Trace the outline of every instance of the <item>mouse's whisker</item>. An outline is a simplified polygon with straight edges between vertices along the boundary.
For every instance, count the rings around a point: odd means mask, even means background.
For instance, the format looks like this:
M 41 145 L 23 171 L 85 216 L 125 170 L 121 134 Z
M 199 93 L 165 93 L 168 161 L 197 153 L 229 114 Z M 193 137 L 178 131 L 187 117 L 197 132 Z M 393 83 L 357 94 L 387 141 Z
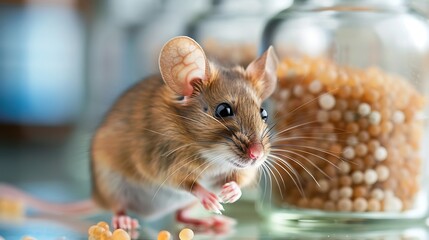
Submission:
M 279 165 L 280 164 L 275 161 L 271 160 L 270 160 L 266 162 L 268 163 L 267 164 L 271 165 L 273 168 L 277 173 L 282 182 L 284 187 L 286 186 L 286 182 L 284 180 L 282 175 L 279 171 L 275 166 L 275 165 Z
M 284 159 L 282 158 L 285 158 L 293 162 L 301 167 L 308 175 L 312 177 L 315 182 L 317 183 L 317 181 L 311 172 L 299 161 L 289 156 L 282 154 L 271 154 L 270 156 L 285 164 L 289 168 L 294 169 L 294 175 L 299 176 L 300 176 L 298 172 L 293 168 L 293 166 Z
M 168 137 L 171 137 L 169 135 L 155 131 L 147 128 L 140 128 L 143 130 L 151 132 L 157 134 Z
M 247 136 L 248 136 L 249 139 L 252 139 L 255 134 L 254 132 L 250 134 L 249 135 L 247 131 L 243 133 Z
M 299 153 L 297 153 L 293 151 L 287 150 L 282 151 L 284 152 L 295 155 L 303 159 L 316 169 L 325 176 L 330 179 L 331 177 L 324 172 L 321 168 L 307 157 Z M 286 157 L 287 155 L 279 153 L 275 153 L 280 156 Z M 294 160 L 297 164 L 299 161 L 302 165 L 301 161 L 297 160 L 298 158 Z M 317 184 L 318 185 L 319 185 L 317 180 L 314 178 L 313 178 Z M 309 172 L 308 170 L 307 172 Z
M 215 165 L 216 162 L 214 161 L 209 161 L 207 165 L 197 176 L 193 182 L 191 186 L 191 188 L 192 190 L 195 184 L 199 179 L 202 174 L 210 167 L 214 165 Z
M 290 148 L 291 149 L 294 151 L 305 153 L 320 159 L 324 161 L 329 164 L 335 168 L 339 170 L 340 168 L 338 166 L 328 159 L 321 156 L 317 154 L 313 153 L 309 151 L 303 150 L 302 149 Z M 290 152 L 289 150 L 283 149 L 275 149 L 277 150 L 273 150 L 273 152 Z
M 320 141 L 330 142 L 334 142 L 332 143 L 338 142 L 342 142 L 342 143 L 346 142 L 345 140 L 341 140 L 333 139 L 325 137 L 306 136 L 305 136 L 290 136 L 292 137 L 287 137 L 279 138 L 274 140 L 273 143 L 280 142 L 295 141 L 299 139 L 322 140 Z
M 207 116 L 211 119 L 215 121 L 215 122 L 219 124 L 232 133 L 233 133 L 233 131 L 220 121 L 214 117 L 207 113 L 203 112 L 203 114 Z
M 320 140 L 320 142 L 340 143 L 344 143 L 348 141 L 342 139 L 338 139 L 335 134 L 335 137 L 325 136 L 319 136 L 322 135 L 331 134 L 329 133 L 320 133 L 316 134 L 308 134 L 294 135 L 283 137 L 278 137 L 275 139 L 271 139 L 271 144 L 277 146 L 287 146 L 289 142 L 298 142 L 297 140 L 301 139 L 305 141 L 299 141 L 299 143 L 303 142 L 309 144 L 304 140 Z M 312 142 L 311 143 L 315 145 L 317 144 L 313 142 Z
M 160 155 L 163 157 L 167 157 L 174 153 L 175 152 L 184 148 L 186 148 L 193 145 L 197 145 L 194 143 L 188 143 L 190 144 L 186 144 L 181 146 L 166 153 Z
M 299 123 L 301 124 L 294 125 L 283 130 L 282 131 L 276 132 L 274 136 L 275 136 L 285 133 L 289 131 L 291 131 L 297 128 L 311 124 L 319 122 L 317 121 L 308 121 L 310 122 Z
M 335 87 L 337 88 L 334 88 L 314 98 L 306 102 L 305 102 L 294 109 L 288 112 L 286 116 L 291 116 L 292 114 L 293 113 L 298 110 L 313 102 L 326 95 L 336 91 L 340 87 Z
M 206 165 L 210 165 L 210 162 L 205 162 L 199 166 L 188 173 L 182 180 L 178 185 L 179 186 L 181 186 L 190 176 L 198 171 L 199 171 L 199 169 L 208 166 Z M 189 189 L 190 190 L 193 188 Z
M 297 123 L 304 122 L 309 120 L 313 120 L 317 118 L 317 114 L 313 109 L 309 109 L 307 110 L 302 110 L 297 113 L 294 115 L 284 115 L 284 111 L 276 111 L 276 113 L 281 113 L 282 115 L 281 117 L 273 118 L 277 121 L 286 122 L 290 125 L 296 124 Z M 293 117 L 293 118 L 290 117 L 294 116 Z
M 324 153 L 342 161 L 346 161 L 341 157 L 340 157 L 338 152 L 336 152 L 328 151 L 328 150 L 316 147 L 303 145 L 287 144 L 280 144 L 282 145 L 277 144 L 272 146 L 272 151 L 276 151 L 280 149 L 284 149 L 286 147 L 292 148 L 290 147 L 298 148 L 302 148 L 317 151 L 315 152 L 319 152 Z M 349 161 L 347 162 L 351 162 L 353 161 Z
M 263 200 L 265 200 L 266 192 L 268 187 L 267 184 L 267 179 L 264 167 L 265 163 L 263 163 L 259 169 L 257 170 L 259 170 L 259 174 L 260 178 L 259 179 L 259 184 L 262 179 L 263 176 L 264 182 L 263 192 L 262 194 Z
M 275 163 L 281 168 L 281 169 L 287 173 L 294 183 L 302 195 L 303 197 L 304 195 L 304 193 L 302 185 L 300 176 L 293 166 L 285 160 L 278 156 L 271 154 L 270 153 L 269 158 L 266 159 Z M 293 175 L 293 176 L 291 175 L 292 173 Z
M 292 177 L 292 175 L 288 172 L 291 170 L 286 169 L 282 164 L 278 162 L 278 160 L 271 159 L 268 161 L 277 166 L 282 170 L 287 173 L 294 183 L 301 194 L 303 194 L 304 193 L 300 178 L 298 177 L 297 173 L 294 173 L 295 177 Z M 278 173 L 281 177 L 283 180 L 283 175 L 277 169 L 277 167 L 274 167 Z M 285 190 L 287 188 L 285 184 L 284 186 Z M 298 182 L 295 182 L 295 178 L 296 178 L 296 181 Z M 293 168 L 292 166 L 289 167 Z M 283 164 L 285 164 L 284 161 Z
M 202 123 L 202 120 L 200 119 L 196 120 L 182 115 L 170 113 L 169 114 L 174 117 L 179 117 L 195 123 L 200 124 Z M 232 133 L 231 129 L 230 129 L 225 125 L 221 122 L 212 116 L 202 111 L 203 114 L 210 117 L 210 119 L 216 120 L 214 121 L 218 123 L 222 126 L 227 130 L 231 132 Z
M 174 117 L 179 117 L 190 121 L 192 122 L 199 123 L 201 122 L 195 119 L 190 118 L 182 115 L 171 113 L 166 113 Z
M 302 196 L 305 196 L 304 189 L 301 183 L 300 177 L 298 173 L 293 167 L 293 166 L 283 159 L 277 156 L 270 155 L 270 157 L 269 161 L 270 161 L 277 164 L 290 178 L 295 185 L 298 190 Z M 280 163 L 278 162 L 279 160 L 280 162 Z M 283 163 L 284 165 L 284 166 L 282 165 Z
M 169 179 L 175 174 L 179 172 L 179 170 L 180 170 L 188 165 L 197 161 L 198 160 L 200 159 L 196 158 L 190 161 L 187 161 L 191 158 L 194 157 L 199 154 L 195 153 L 197 154 L 194 154 L 185 159 L 182 160 L 187 162 L 183 163 L 185 164 L 180 164 L 181 166 L 175 169 L 172 173 L 168 174 L 168 175 L 164 180 L 159 186 L 155 192 L 154 197 L 153 195 L 152 201 L 154 200 L 160 190 L 167 181 Z
M 275 173 L 273 172 L 271 168 L 272 168 L 277 172 L 279 177 L 280 177 L 284 187 L 285 187 L 285 183 L 282 177 L 281 176 L 280 172 L 275 168 L 273 164 L 270 163 L 270 161 L 265 162 L 267 163 L 267 168 L 270 172 L 274 178 L 275 182 L 276 181 L 278 189 L 282 199 L 283 199 L 283 196 L 282 191 L 280 187 L 280 184 L 277 178 Z
M 208 145 L 210 145 L 208 146 L 209 148 L 211 144 L 212 145 L 222 145 L 229 146 L 228 142 L 229 142 L 231 141 L 226 139 L 226 141 L 220 141 L 222 140 L 216 141 L 207 141 L 197 140 L 195 141 L 199 143 L 197 144 L 205 145 L 203 144 Z
M 231 137 L 224 134 L 220 135 L 229 142 L 234 142 L 232 138 Z
M 308 108 L 310 109 L 303 109 L 300 111 L 294 114 L 286 113 L 289 115 L 284 116 L 284 115 L 279 118 L 283 121 L 286 121 L 291 123 L 301 121 L 308 119 L 312 119 L 316 118 L 317 114 L 318 113 L 314 111 L 313 108 Z M 282 111 L 278 111 L 275 113 L 280 113 L 284 114 L 284 113 L 283 109 Z M 290 117 L 292 117 L 293 116 L 292 120 Z
M 342 134 L 349 134 L 353 132 L 348 132 L 343 129 L 337 128 L 333 128 L 321 126 L 305 126 L 303 127 L 302 127 L 294 129 L 300 132 L 312 134 L 320 134 L 320 130 L 325 130 L 328 132 L 322 132 L 325 133 L 334 133 L 339 135 Z M 281 131 L 277 133 L 277 135 L 281 135 L 285 133 Z M 286 134 L 290 134 L 294 131 L 290 131 Z M 319 131 L 315 131 L 313 130 L 319 130 Z
M 278 123 L 276 120 L 276 122 L 271 125 L 273 126 L 266 125 L 265 130 L 264 130 L 262 135 L 261 138 L 262 139 L 266 137 L 267 136 L 271 139 L 273 134 L 274 134 L 273 130 L 275 126 L 276 127 Z
M 273 202 L 271 201 L 272 197 L 272 185 L 273 187 L 271 175 L 269 173 L 267 165 L 264 163 L 265 164 L 261 165 L 264 170 L 264 171 L 266 178 L 266 182 L 268 186 L 266 186 L 266 190 L 267 188 L 270 192 L 269 193 L 269 202 Z
M 260 135 L 261 140 L 262 139 L 266 136 L 266 132 L 268 132 L 269 126 L 267 125 L 265 125 Z

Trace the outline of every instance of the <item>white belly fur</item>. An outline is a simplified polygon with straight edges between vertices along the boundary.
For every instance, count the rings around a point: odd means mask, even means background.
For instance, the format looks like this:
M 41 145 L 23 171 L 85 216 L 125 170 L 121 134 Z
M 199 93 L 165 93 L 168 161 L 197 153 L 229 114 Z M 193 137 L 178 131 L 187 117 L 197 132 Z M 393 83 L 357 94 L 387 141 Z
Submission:
M 120 174 L 107 169 L 102 169 L 100 176 L 104 181 L 109 183 L 109 190 L 110 192 L 105 195 L 114 199 L 117 204 L 117 209 L 123 209 L 131 211 L 141 216 L 147 220 L 157 219 L 189 205 L 197 200 L 192 194 L 186 191 L 164 186 L 160 187 L 157 185 L 144 184 L 136 182 L 130 182 Z

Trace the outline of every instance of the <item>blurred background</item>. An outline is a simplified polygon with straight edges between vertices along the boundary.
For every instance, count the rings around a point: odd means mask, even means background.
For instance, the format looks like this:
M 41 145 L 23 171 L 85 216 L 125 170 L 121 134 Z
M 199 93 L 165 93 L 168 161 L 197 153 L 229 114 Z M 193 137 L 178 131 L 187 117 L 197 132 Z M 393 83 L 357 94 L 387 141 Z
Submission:
M 201 43 L 211 57 L 220 61 L 226 60 L 245 65 L 262 51 L 259 47 L 263 27 L 269 17 L 291 5 L 292 0 L 98 0 L 0 0 L 0 182 L 11 183 L 41 198 L 55 201 L 84 199 L 90 195 L 90 175 L 88 155 L 91 135 L 114 100 L 128 87 L 147 76 L 158 73 L 157 59 L 160 48 L 170 38 L 179 35 L 189 35 Z M 413 0 L 412 4 L 416 10 L 429 16 L 429 0 Z M 225 56 L 215 49 L 226 46 L 229 55 Z M 15 234 L 24 234 L 27 229 Z

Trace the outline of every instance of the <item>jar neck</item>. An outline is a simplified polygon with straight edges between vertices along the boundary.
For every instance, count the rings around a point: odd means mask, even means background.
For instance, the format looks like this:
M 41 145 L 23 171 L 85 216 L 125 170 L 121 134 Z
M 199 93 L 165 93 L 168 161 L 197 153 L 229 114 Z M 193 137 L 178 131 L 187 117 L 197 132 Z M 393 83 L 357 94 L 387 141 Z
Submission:
M 235 12 L 236 11 L 240 12 L 247 11 L 257 11 L 261 8 L 262 4 L 261 0 L 212 0 L 212 7 L 218 11 L 230 12 L 229 11 Z
M 322 8 L 345 7 L 358 7 L 362 8 L 369 7 L 384 8 L 388 9 L 406 7 L 408 2 L 405 0 L 294 0 L 293 7 L 298 8 L 307 9 Z

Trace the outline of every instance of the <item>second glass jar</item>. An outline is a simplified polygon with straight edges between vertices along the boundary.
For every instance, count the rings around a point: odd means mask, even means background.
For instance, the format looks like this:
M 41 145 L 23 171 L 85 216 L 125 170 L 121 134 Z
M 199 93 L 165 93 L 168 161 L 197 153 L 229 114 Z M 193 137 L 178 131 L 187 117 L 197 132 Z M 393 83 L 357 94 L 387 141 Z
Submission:
M 395 221 L 424 219 L 428 213 L 427 175 L 426 166 L 429 155 L 424 152 L 428 136 L 425 123 L 428 110 L 426 102 L 429 91 L 429 51 L 429 28 L 425 19 L 409 10 L 405 0 L 390 1 L 375 0 L 365 1 L 350 0 L 344 1 L 306 0 L 296 1 L 292 7 L 278 14 L 269 21 L 265 28 L 262 49 L 273 45 L 280 58 L 279 85 L 272 98 L 276 119 L 276 136 L 273 140 L 272 152 L 267 165 L 267 173 L 263 179 L 259 209 L 264 215 L 277 222 L 295 221 L 321 226 L 325 224 L 359 222 L 383 223 L 387 220 Z

